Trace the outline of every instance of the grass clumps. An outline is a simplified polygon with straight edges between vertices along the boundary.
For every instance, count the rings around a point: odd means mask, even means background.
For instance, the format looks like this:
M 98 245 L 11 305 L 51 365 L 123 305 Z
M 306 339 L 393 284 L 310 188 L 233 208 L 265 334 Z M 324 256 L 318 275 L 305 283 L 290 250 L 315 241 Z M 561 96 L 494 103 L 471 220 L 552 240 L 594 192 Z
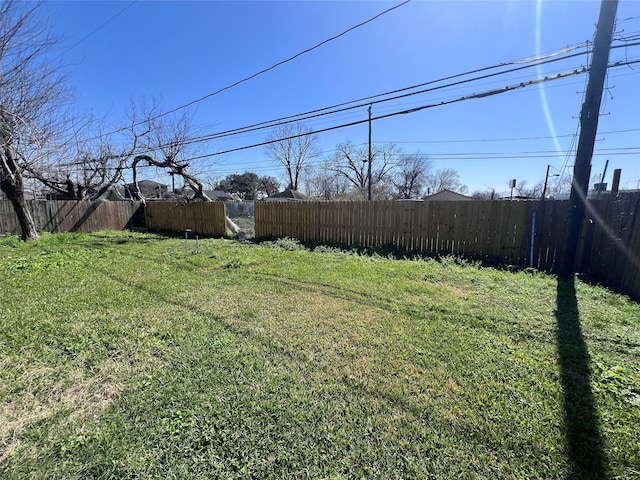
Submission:
M 566 285 L 543 273 L 497 271 L 452 258 L 441 261 L 416 259 L 398 260 L 318 247 L 310 252 L 290 238 L 258 245 L 219 239 L 201 239 L 199 253 L 185 252 L 183 240 L 140 234 L 109 232 L 87 235 L 44 235 L 41 241 L 23 244 L 0 238 L 0 477 L 5 478 L 538 478 L 638 478 L 640 469 L 640 440 L 636 427 L 640 422 L 640 307 L 625 297 L 579 282 Z

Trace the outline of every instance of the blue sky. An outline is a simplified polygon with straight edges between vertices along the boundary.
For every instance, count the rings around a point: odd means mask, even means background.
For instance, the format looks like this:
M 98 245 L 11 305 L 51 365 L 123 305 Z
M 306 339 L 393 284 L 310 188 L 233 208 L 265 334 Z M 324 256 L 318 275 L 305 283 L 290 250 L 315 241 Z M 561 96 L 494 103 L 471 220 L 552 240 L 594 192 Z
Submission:
M 60 47 L 79 108 L 105 118 L 108 127 L 122 126 L 129 103 L 144 96 L 162 98 L 164 109 L 174 108 L 204 96 L 270 66 L 366 20 L 399 2 L 368 1 L 212 2 L 138 2 L 49 2 L 42 14 L 47 15 L 55 33 L 64 38 Z M 213 133 L 333 105 L 489 66 L 549 53 L 593 39 L 600 6 L 599 1 L 413 1 L 362 27 L 254 79 L 198 103 L 189 110 L 200 133 Z M 525 180 L 531 185 L 543 179 L 549 163 L 553 172 L 573 163 L 573 142 L 587 77 L 583 74 L 499 95 L 465 101 L 373 122 L 373 142 L 395 142 L 407 152 L 428 154 L 434 168 L 455 168 L 470 191 L 492 188 L 499 192 L 507 192 L 509 179 Z M 622 168 L 622 188 L 637 188 L 640 183 L 640 63 L 610 70 L 599 129 L 599 133 L 591 176 L 598 177 L 608 159 L 607 179 L 610 183 L 613 168 Z M 586 54 L 565 61 L 373 106 L 374 116 L 481 92 L 588 65 Z M 263 147 L 200 160 L 196 166 L 205 177 L 214 178 L 247 171 L 280 176 L 281 172 L 267 157 Z M 349 140 L 356 144 L 367 142 L 367 124 L 319 134 L 318 148 L 328 154 L 339 143 Z M 640 0 L 619 1 L 617 36 L 628 38 L 640 34 Z M 197 145 L 194 155 L 213 153 L 265 141 L 268 130 Z M 305 124 L 316 130 L 367 118 L 366 107 L 309 121 Z M 640 45 L 612 51 L 610 60 L 639 60 Z

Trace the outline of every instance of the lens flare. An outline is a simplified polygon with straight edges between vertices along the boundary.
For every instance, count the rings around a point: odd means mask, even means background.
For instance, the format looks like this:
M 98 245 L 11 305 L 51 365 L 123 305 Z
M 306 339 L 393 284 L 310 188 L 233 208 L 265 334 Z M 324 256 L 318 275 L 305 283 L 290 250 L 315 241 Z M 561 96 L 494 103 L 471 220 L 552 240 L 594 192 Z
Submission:
M 551 136 L 552 136 L 555 148 L 560 158 L 564 156 L 563 150 L 557 137 L 558 137 L 549 107 L 544 82 L 538 85 L 543 109 L 547 125 Z M 537 0 L 536 11 L 536 25 L 535 32 L 536 56 L 539 57 L 542 55 L 541 48 L 541 32 L 542 0 Z M 543 75 L 540 64 L 536 68 L 539 78 Z

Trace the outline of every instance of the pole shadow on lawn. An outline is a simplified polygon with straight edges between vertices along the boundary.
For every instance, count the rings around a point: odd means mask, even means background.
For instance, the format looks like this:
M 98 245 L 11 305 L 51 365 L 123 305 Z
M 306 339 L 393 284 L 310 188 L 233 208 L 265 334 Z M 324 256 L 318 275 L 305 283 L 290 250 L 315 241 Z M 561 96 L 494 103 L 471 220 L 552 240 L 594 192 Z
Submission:
M 557 339 L 560 369 L 564 398 L 564 416 L 567 448 L 572 471 L 571 478 L 589 479 L 606 478 L 608 469 L 604 443 L 601 435 L 599 418 L 591 385 L 590 356 L 582 333 L 574 280 L 558 280 L 557 289 L 557 303 L 555 315 L 557 322 Z

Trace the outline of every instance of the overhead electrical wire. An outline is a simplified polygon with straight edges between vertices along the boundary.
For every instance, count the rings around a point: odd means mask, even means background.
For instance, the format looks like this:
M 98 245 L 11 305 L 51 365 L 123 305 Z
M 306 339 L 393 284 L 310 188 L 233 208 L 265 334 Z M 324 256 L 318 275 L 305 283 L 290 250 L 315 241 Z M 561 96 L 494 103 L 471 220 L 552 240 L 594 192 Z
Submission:
M 361 108 L 365 106 L 387 102 L 457 86 L 518 71 L 548 63 L 552 63 L 583 55 L 584 51 L 560 57 L 556 56 L 563 52 L 569 52 L 585 46 L 589 42 L 584 42 L 577 45 L 567 46 L 562 49 L 540 56 L 500 63 L 464 72 L 377 94 L 312 110 L 297 114 L 252 124 L 245 126 L 190 138 L 185 140 L 187 144 L 198 143 L 261 130 L 329 115 L 332 115 Z M 514 68 L 471 78 L 391 97 L 388 96 L 459 78 L 511 65 L 520 65 Z M 97 137 L 88 139 L 87 141 L 93 140 L 130 129 L 144 122 L 138 122 L 131 125 Z M 529 65 L 522 65 L 525 61 L 533 63 Z M 161 147 L 171 146 L 168 144 Z
M 450 140 L 438 140 L 416 141 L 404 141 L 400 142 L 396 141 L 376 141 L 376 143 L 394 143 L 401 144 L 405 143 L 414 144 L 427 144 L 450 143 L 466 143 L 489 142 L 521 141 L 538 140 L 544 140 L 560 138 L 568 138 L 575 137 L 577 134 L 562 134 L 564 135 L 546 136 L 522 137 L 501 138 L 485 139 Z M 626 129 L 624 130 L 619 130 L 600 132 L 598 133 L 602 135 L 608 134 L 627 133 L 638 131 L 640 131 L 640 129 Z
M 574 134 L 565 134 L 553 136 L 514 137 L 508 138 L 463 139 L 461 140 L 431 140 L 409 141 L 389 141 L 381 140 L 374 143 L 379 144 L 450 144 L 473 143 L 490 143 L 501 142 L 524 141 L 546 140 L 564 138 L 571 138 L 571 143 L 568 149 L 569 154 L 566 159 L 569 160 L 571 151 L 575 148 L 573 146 L 578 135 L 579 127 Z M 632 128 L 630 129 L 616 130 L 597 132 L 601 135 L 619 134 L 626 133 L 640 132 L 640 128 Z M 272 164 L 272 161 L 268 159 L 254 160 L 246 162 L 234 162 L 234 165 L 256 165 L 260 163 Z M 82 166 L 85 162 L 77 161 L 72 162 L 59 162 L 56 166 L 60 167 L 71 166 Z M 336 151 L 338 149 L 334 148 L 317 153 L 321 156 Z M 364 147 L 366 143 L 354 144 L 355 147 Z M 510 152 L 499 152 L 495 155 L 505 155 Z M 426 154 L 418 153 L 421 155 L 432 156 L 437 154 L 430 153 Z M 540 151 L 524 152 L 525 153 L 541 153 Z M 560 170 L 567 168 L 564 164 Z M 603 151 L 601 148 L 596 151 Z M 640 147 L 631 147 L 635 149 Z M 609 150 L 617 150 L 615 149 L 606 149 Z
M 257 123 L 246 126 L 191 138 L 182 143 L 188 144 L 195 143 L 201 143 L 241 134 L 248 133 L 317 118 L 328 115 L 333 115 L 351 110 L 363 108 L 370 105 L 375 105 L 457 86 L 518 71 L 583 55 L 584 51 L 559 57 L 552 54 L 543 57 L 543 61 L 520 66 L 513 68 L 445 84 L 429 88 L 377 100 L 372 99 L 383 97 L 460 77 L 505 66 L 521 64 L 523 61 L 517 61 L 499 64 L 445 77 L 416 85 L 379 94 L 352 101 L 321 108 L 290 116 Z M 633 46 L 640 45 L 640 41 L 631 45 Z M 356 102 L 361 102 L 354 105 L 349 105 Z M 530 62 L 536 62 L 533 58 Z
M 504 152 L 498 152 L 483 154 L 451 153 L 447 154 L 420 153 L 417 155 L 423 156 L 436 161 L 474 161 L 487 160 L 498 161 L 507 160 L 548 159 L 558 158 L 557 152 L 555 151 L 544 151 L 518 152 L 514 153 Z M 272 171 L 273 167 L 268 160 L 264 160 L 265 165 L 258 165 L 258 162 L 242 163 L 235 163 L 233 167 L 229 167 L 221 169 L 216 169 L 216 174 L 234 173 L 238 172 L 238 166 L 243 165 L 250 165 L 250 167 L 245 167 L 245 170 L 249 168 L 256 173 L 260 171 Z M 616 151 L 617 149 L 594 150 L 593 156 L 596 157 L 600 156 L 609 158 L 622 156 L 637 155 L 640 153 L 640 146 L 632 151 Z M 308 162 L 307 166 L 322 166 L 326 160 L 321 159 Z M 138 168 L 152 168 L 162 171 L 162 168 L 152 165 L 139 165 Z M 65 164 L 59 166 L 60 169 L 57 173 L 68 173 L 68 170 L 62 168 Z M 73 165 L 82 166 L 82 162 L 78 162 Z M 564 171 L 567 167 L 562 167 L 559 171 Z M 570 150 L 567 156 L 571 156 Z
M 584 66 L 579 68 L 518 83 L 499 88 L 477 93 L 470 94 L 448 100 L 427 104 L 412 108 L 372 117 L 370 121 L 375 121 L 392 117 L 414 113 L 427 109 L 474 99 L 478 99 L 513 91 L 530 86 L 585 73 L 589 71 L 589 67 Z M 370 120 L 368 119 L 362 119 L 355 121 L 333 126 L 313 131 L 307 134 L 299 135 L 261 142 L 202 155 L 195 156 L 182 160 L 186 162 L 219 156 L 235 152 L 264 146 L 282 141 L 296 138 L 300 136 L 313 135 L 366 123 Z M 613 68 L 640 63 L 640 59 L 631 61 L 620 61 L 609 64 L 607 68 Z M 82 162 L 70 162 L 64 164 L 69 166 L 74 165 L 82 165 Z M 156 151 L 162 147 L 166 147 L 167 144 L 157 148 L 149 149 L 149 152 Z
M 375 121 L 400 115 L 415 113 L 427 109 L 473 99 L 485 98 L 491 96 L 500 94 L 538 84 L 588 72 L 590 67 L 582 67 L 561 73 L 511 85 L 496 89 L 464 96 L 454 99 L 437 103 L 432 103 L 409 109 L 372 117 L 370 121 Z M 289 137 L 282 138 L 275 140 L 271 140 L 203 155 L 191 157 L 189 160 L 193 160 L 218 156 L 238 151 L 264 146 L 284 140 L 288 140 L 296 138 L 302 135 L 296 135 Z M 310 132 L 305 135 L 311 135 L 362 124 L 369 122 L 368 118 L 355 121 Z M 640 63 L 640 60 L 626 62 L 616 62 L 607 66 L 610 68 Z
M 339 113 L 356 109 L 373 104 L 377 104 L 464 84 L 513 72 L 545 64 L 564 60 L 589 53 L 584 51 L 560 57 L 557 56 L 593 44 L 589 42 L 582 42 L 582 43 L 566 47 L 540 56 L 500 63 L 448 76 L 422 83 L 333 105 L 316 109 L 293 115 L 282 117 L 245 126 L 190 138 L 185 141 L 189 143 L 198 143 L 261 130 L 329 115 L 334 115 Z M 388 96 L 422 87 L 503 67 L 510 65 L 520 65 L 515 68 L 430 88 L 392 97 L 380 99 Z M 125 131 L 145 122 L 138 122 L 131 125 L 117 129 L 102 136 L 106 136 Z M 614 49 L 640 45 L 639 42 L 610 47 Z M 146 120 L 147 121 L 159 118 L 182 108 L 177 108 Z M 531 65 L 521 65 L 525 62 L 532 62 Z M 88 140 L 94 140 L 100 137 L 96 137 Z M 404 3 L 395 7 L 403 6 Z
M 298 114 L 224 131 L 192 138 L 195 142 L 216 139 L 248 132 L 270 128 L 291 123 L 299 122 L 322 116 L 335 114 L 346 111 L 409 97 L 489 78 L 571 58 L 584 55 L 585 51 L 561 57 L 546 56 L 542 59 L 551 58 L 544 61 L 521 66 L 514 68 L 459 81 L 378 100 L 374 99 L 412 90 L 426 86 L 510 65 L 522 64 L 522 60 L 498 64 L 445 77 L 415 85 L 338 104 L 313 110 Z M 537 62 L 533 58 L 530 62 Z
M 529 160 L 539 160 L 557 158 L 557 152 L 546 154 L 516 155 L 494 156 L 474 156 L 464 157 L 456 156 L 431 158 L 429 154 L 423 154 L 434 161 L 445 161 L 449 162 L 456 161 L 464 162 L 471 161 L 485 161 L 489 160 L 494 161 Z M 633 152 L 623 153 L 616 153 L 606 152 L 602 153 L 596 150 L 593 154 L 594 157 L 605 157 L 609 158 L 621 156 L 636 155 L 638 154 Z M 265 165 L 261 166 L 252 166 L 250 170 L 256 173 L 273 171 L 273 165 Z M 239 172 L 238 168 L 228 167 L 223 169 L 217 168 L 215 170 L 216 174 L 221 175 Z M 311 167 L 324 165 L 324 161 L 311 161 L 306 165 Z M 553 177 L 557 179 L 560 177 Z M 249 170 L 247 167 L 245 170 Z
M 152 121 L 166 116 L 194 105 L 251 80 L 314 50 L 347 34 L 354 30 L 364 26 L 389 13 L 411 2 L 413 0 L 406 0 L 398 4 L 385 10 L 366 20 L 349 28 L 338 34 L 326 39 L 315 45 L 297 53 L 268 67 L 241 79 L 231 84 L 196 99 L 137 123 L 135 123 L 131 126 L 121 128 L 107 134 L 108 135 L 121 132 L 129 128 L 141 125 L 148 121 Z
M 501 63 L 453 75 L 411 86 L 330 106 L 247 126 L 186 139 L 185 144 L 201 143 L 230 136 L 237 135 L 328 115 L 334 115 L 366 106 L 396 100 L 469 83 L 506 74 L 540 65 L 564 60 L 585 54 L 584 51 L 561 56 L 560 55 L 591 44 L 591 42 L 584 42 L 574 46 L 568 46 L 562 49 L 541 56 Z M 473 98 L 479 98 L 509 91 L 543 81 L 556 79 L 588 71 L 587 66 L 572 71 L 551 75 L 538 79 L 500 88 L 414 108 L 375 117 L 372 121 L 403 114 L 411 113 L 425 109 Z M 517 67 L 429 88 L 390 97 L 387 96 L 433 84 L 493 69 L 504 67 L 511 65 L 520 65 Z M 265 145 L 270 142 L 263 142 L 195 157 L 191 159 L 200 159 Z M 309 132 L 314 134 L 364 123 L 369 120 L 360 120 Z M 637 63 L 637 61 L 615 62 L 609 68 Z M 640 42 L 630 44 L 626 44 L 610 47 L 614 49 L 640 45 Z M 168 144 L 148 150 L 150 152 L 172 145 Z M 357 102 L 361 103 L 344 108 L 340 108 Z M 397 8 L 407 3 L 405 2 L 393 8 Z M 379 16 L 391 10 L 391 9 L 377 15 Z M 521 65 L 527 62 L 532 64 Z
M 73 49 L 96 33 L 110 23 L 136 3 L 139 0 L 133 0 L 127 5 L 112 16 L 89 33 L 83 37 L 71 46 L 65 49 L 60 55 L 63 55 Z
M 533 151 L 511 152 L 462 152 L 434 153 L 426 153 L 420 152 L 410 154 L 414 156 L 426 157 L 435 160 L 470 160 L 491 159 L 495 160 L 516 159 L 539 158 L 556 158 L 559 153 L 555 150 L 531 150 Z M 594 155 L 603 156 L 616 156 L 637 155 L 640 151 L 640 147 L 624 147 L 622 148 L 598 149 L 594 150 Z M 271 167 L 266 165 L 264 168 L 271 168 L 272 164 L 268 158 L 260 161 L 242 162 L 238 162 L 234 163 L 234 167 L 241 165 L 251 165 L 256 166 L 262 163 L 267 164 L 271 163 Z M 321 165 L 326 161 L 323 159 L 309 161 L 309 165 Z
M 376 111 L 379 113 L 384 112 L 389 112 L 395 110 L 399 107 L 404 106 L 423 104 L 424 100 L 412 100 L 414 101 L 399 103 L 394 103 L 393 105 L 383 106 L 379 107 Z M 357 118 L 361 118 L 362 112 L 352 111 L 352 113 L 339 113 L 332 117 L 334 120 L 340 118 L 348 119 Z M 586 83 L 583 81 L 576 82 L 563 82 L 562 84 L 550 85 L 545 88 L 548 90 L 558 88 L 563 88 L 573 84 L 577 85 Z M 618 78 L 631 75 L 640 75 L 640 71 L 620 74 L 611 73 L 608 75 L 610 79 Z M 323 120 L 314 120 L 311 126 L 333 122 L 329 119 Z M 246 137 L 261 135 L 257 131 L 256 133 L 246 134 L 237 134 Z M 481 83 L 477 85 L 484 85 L 497 84 L 500 82 L 495 80 L 491 82 Z M 450 96 L 438 98 L 437 100 L 443 100 L 453 98 L 455 96 L 449 95 Z M 522 90 L 518 91 L 514 91 L 513 94 L 524 93 L 528 92 L 528 90 Z M 562 70 L 558 70 L 549 74 L 560 73 Z M 529 77 L 517 77 L 518 79 L 523 78 L 531 78 Z

